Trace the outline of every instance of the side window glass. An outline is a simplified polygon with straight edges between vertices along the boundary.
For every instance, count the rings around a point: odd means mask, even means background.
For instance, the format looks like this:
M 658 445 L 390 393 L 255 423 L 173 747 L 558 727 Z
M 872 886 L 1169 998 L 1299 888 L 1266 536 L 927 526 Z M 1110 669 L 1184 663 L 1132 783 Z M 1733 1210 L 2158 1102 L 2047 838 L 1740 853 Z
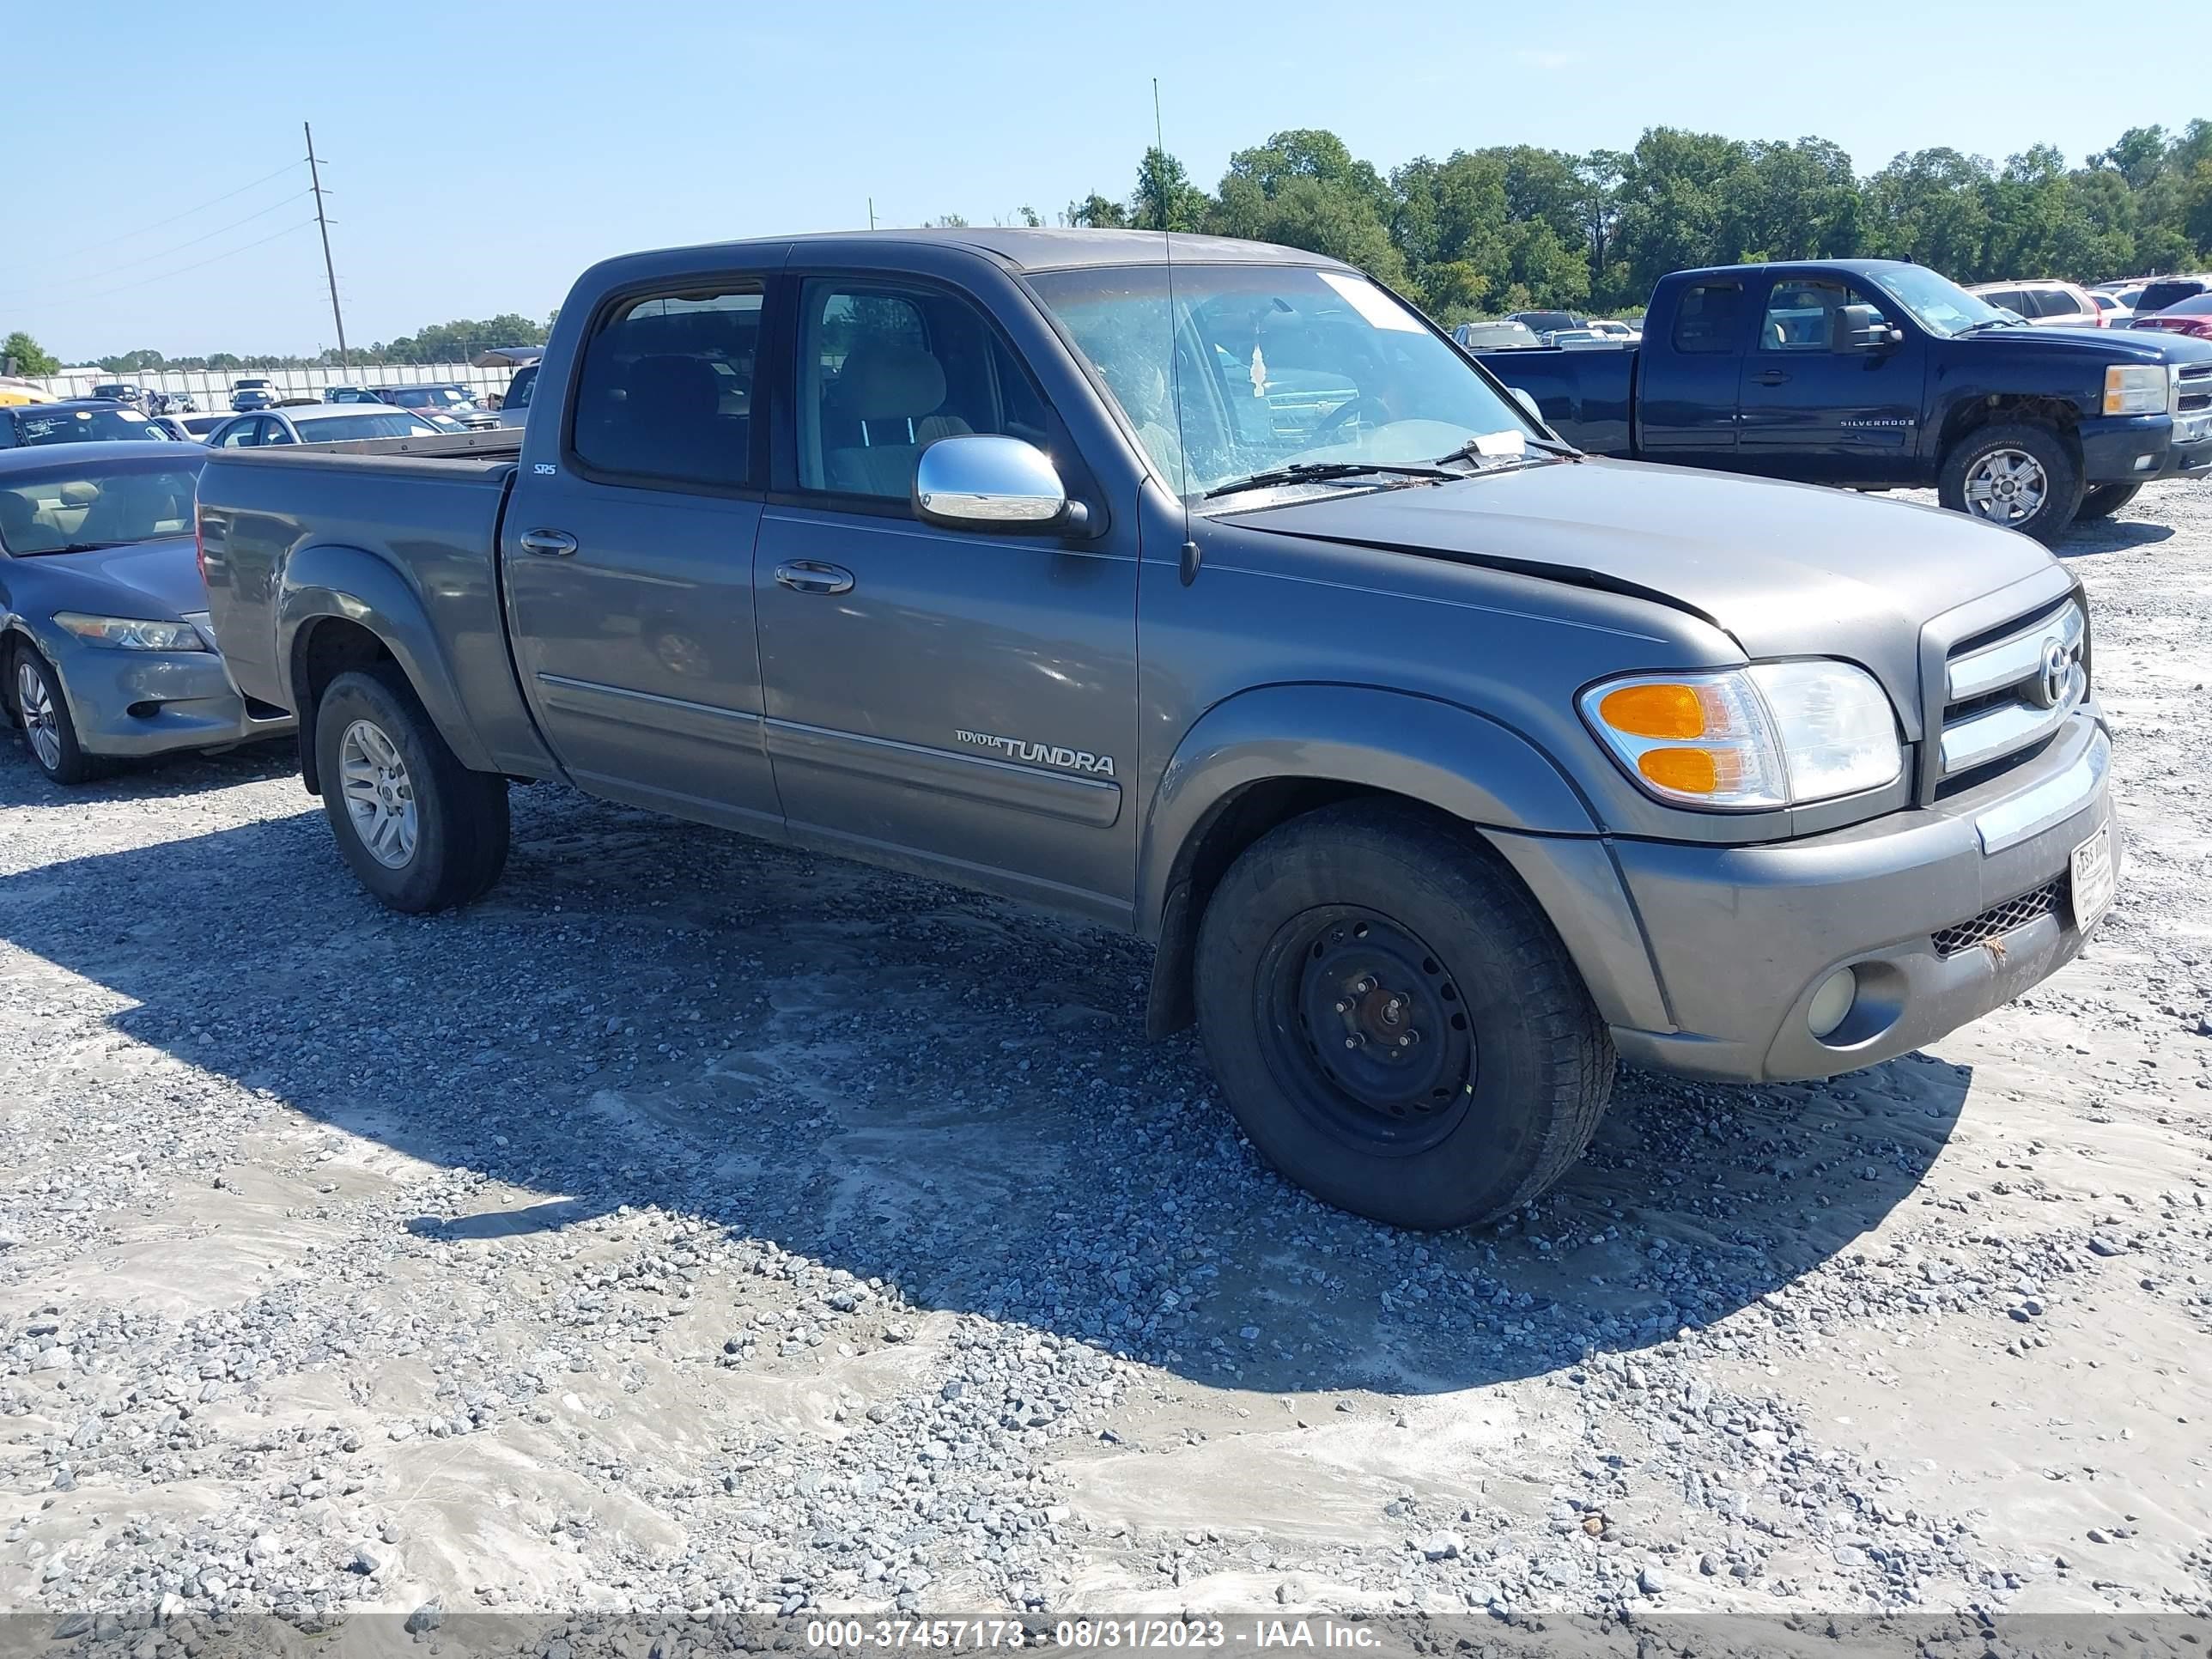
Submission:
M 668 484 L 729 489 L 749 485 L 755 368 L 762 324 L 763 288 L 757 278 L 720 280 L 623 301 L 603 321 L 585 347 L 571 441 L 577 458 L 594 471 Z
M 1688 354 L 1726 354 L 1736 349 L 1738 324 L 1742 305 L 1742 290 L 1740 283 L 1728 283 L 1694 285 L 1685 290 L 1679 306 L 1673 336 L 1675 350 Z
M 233 422 L 226 428 L 218 441 L 218 447 L 255 447 L 258 443 L 258 420 L 246 419 Z
M 1846 350 L 1887 321 L 1881 307 L 1869 296 L 1842 282 L 1822 278 L 1786 278 L 1774 284 L 1760 328 L 1759 348 L 1763 352 L 1820 353 Z
M 281 421 L 272 418 L 264 418 L 260 423 L 262 433 L 259 441 L 264 447 L 291 444 L 295 441 L 292 431 Z
M 973 305 L 945 292 L 857 280 L 817 278 L 804 286 L 799 355 L 799 457 L 800 483 L 807 489 L 906 501 L 921 450 L 940 438 L 975 433 L 1002 434 L 1044 447 L 1049 438 L 1047 405 L 1026 371 Z

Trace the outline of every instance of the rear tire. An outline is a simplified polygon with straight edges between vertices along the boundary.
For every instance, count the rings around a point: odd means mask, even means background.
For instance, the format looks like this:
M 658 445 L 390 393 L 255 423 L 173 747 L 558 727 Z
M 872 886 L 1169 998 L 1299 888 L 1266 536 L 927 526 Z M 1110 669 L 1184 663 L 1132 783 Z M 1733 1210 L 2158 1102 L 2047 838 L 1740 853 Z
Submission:
M 2078 522 L 2109 518 L 2124 507 L 2138 495 L 2142 486 L 2136 483 L 2107 484 L 2089 489 L 2085 494 L 2075 516 Z
M 2083 499 L 2080 468 L 2057 433 L 2049 427 L 2021 423 L 1983 427 L 1960 439 L 1946 458 L 1938 477 L 1939 499 L 1942 507 L 2052 543 L 2072 520 Z
M 0 653 L 0 665 L 4 665 L 9 709 L 21 729 L 33 762 L 50 781 L 62 786 L 76 786 L 101 776 L 107 769 L 104 762 L 82 750 L 58 677 L 41 653 L 20 637 Z
M 1400 805 L 1356 801 L 1292 819 L 1246 850 L 1220 882 L 1201 918 L 1195 961 L 1195 994 L 1203 1045 L 1232 1112 L 1265 1158 L 1288 1179 L 1329 1203 L 1380 1221 L 1419 1230 L 1486 1223 L 1536 1199 L 1583 1153 L 1608 1098 L 1616 1063 L 1609 1036 L 1576 969 L 1545 917 L 1492 851 L 1470 833 Z
M 316 717 L 317 764 L 325 807 L 341 854 L 365 888 L 392 909 L 414 915 L 455 908 L 481 896 L 496 881 L 507 858 L 510 830 L 506 779 L 465 769 L 441 735 L 402 673 L 388 663 L 338 675 L 324 693 Z

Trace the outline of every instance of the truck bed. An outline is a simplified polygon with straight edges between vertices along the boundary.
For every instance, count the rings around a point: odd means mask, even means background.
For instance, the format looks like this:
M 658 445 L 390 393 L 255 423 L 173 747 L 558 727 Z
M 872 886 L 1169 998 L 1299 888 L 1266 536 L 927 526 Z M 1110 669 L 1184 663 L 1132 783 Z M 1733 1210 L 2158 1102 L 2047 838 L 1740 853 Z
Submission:
M 1510 386 L 1526 391 L 1534 398 L 1546 422 L 1564 438 L 1587 452 L 1621 459 L 1635 458 L 1632 413 L 1638 349 L 1631 345 L 1614 348 L 1528 348 L 1475 353 L 1483 366 Z

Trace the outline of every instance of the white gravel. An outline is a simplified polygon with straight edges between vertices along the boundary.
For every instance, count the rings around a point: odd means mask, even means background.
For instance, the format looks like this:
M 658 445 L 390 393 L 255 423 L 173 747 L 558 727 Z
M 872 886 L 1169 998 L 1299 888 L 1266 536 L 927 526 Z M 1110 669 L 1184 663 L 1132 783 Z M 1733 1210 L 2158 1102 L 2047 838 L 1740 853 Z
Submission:
M 465 915 L 397 919 L 358 891 L 279 750 L 150 767 L 64 794 L 0 743 L 0 1607 L 96 1650 L 185 1653 L 208 1621 L 263 1611 L 312 1631 L 354 1609 L 407 1614 L 416 1632 L 486 1609 L 541 1613 L 583 1652 L 593 1610 L 654 1609 L 678 1620 L 844 1607 L 1026 1612 L 1314 1608 L 1615 1619 L 1663 1612 L 2212 1613 L 2212 484 L 2164 485 L 2062 550 L 2089 585 L 2129 852 L 2118 907 L 2090 953 L 2047 987 L 1925 1053 L 1825 1085 L 1724 1090 L 1626 1073 L 1592 1155 L 1543 1206 L 1494 1234 L 1417 1238 L 1328 1212 L 1263 1171 L 1218 1106 L 1191 1042 L 1143 1045 L 1139 948 L 957 891 L 659 820 L 545 787 L 516 792 L 517 848 L 502 886 Z

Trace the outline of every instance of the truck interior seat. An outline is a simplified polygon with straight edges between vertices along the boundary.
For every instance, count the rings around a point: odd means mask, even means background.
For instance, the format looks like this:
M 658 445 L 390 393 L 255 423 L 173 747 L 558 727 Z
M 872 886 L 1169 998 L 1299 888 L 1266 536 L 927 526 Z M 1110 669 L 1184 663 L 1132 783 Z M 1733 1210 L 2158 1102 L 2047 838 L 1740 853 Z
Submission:
M 874 340 L 860 343 L 848 356 L 824 399 L 825 478 L 832 489 L 881 496 L 902 496 L 908 492 L 921 450 L 939 438 L 972 432 L 969 422 L 957 415 L 939 412 L 947 390 L 943 367 L 932 353 L 896 341 Z

